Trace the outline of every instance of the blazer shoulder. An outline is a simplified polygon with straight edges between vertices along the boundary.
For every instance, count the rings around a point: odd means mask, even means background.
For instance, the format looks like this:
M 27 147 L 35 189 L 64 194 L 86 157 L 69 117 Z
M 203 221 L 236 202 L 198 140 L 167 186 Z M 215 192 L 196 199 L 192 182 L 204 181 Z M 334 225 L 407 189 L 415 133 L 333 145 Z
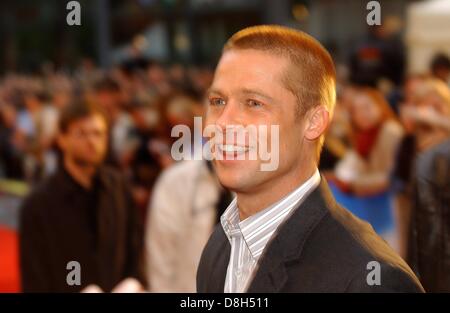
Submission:
M 59 201 L 60 197 L 59 186 L 57 177 L 55 175 L 51 175 L 33 187 L 32 188 L 25 197 L 20 205 L 19 216 L 19 228 L 22 229 L 26 227 L 34 227 L 39 224 L 45 224 L 49 222 L 48 216 L 55 210 L 55 201 Z
M 403 259 L 375 232 L 370 224 L 361 220 L 344 208 L 336 204 L 330 211 L 326 218 L 322 222 L 322 229 L 326 230 L 322 236 L 322 241 L 328 242 L 327 246 L 335 257 L 338 265 L 343 271 L 348 273 L 349 289 L 360 287 L 362 292 L 374 289 L 384 291 L 390 290 L 401 292 L 423 291 L 421 284 L 411 269 Z M 379 270 L 383 283 L 381 287 L 374 285 L 370 285 L 365 281 L 371 270 Z M 369 288 L 367 290 L 361 287 Z
M 25 197 L 21 205 L 21 211 L 25 210 L 28 211 L 33 210 L 37 210 L 42 211 L 46 206 L 47 201 L 51 199 L 55 196 L 55 190 L 58 190 L 58 183 L 56 175 L 51 175 L 33 187 Z
M 387 263 L 370 263 L 366 271 L 361 271 L 355 274 L 350 281 L 345 291 L 351 293 L 423 293 L 424 290 L 417 278 L 413 277 L 406 273 L 400 268 Z

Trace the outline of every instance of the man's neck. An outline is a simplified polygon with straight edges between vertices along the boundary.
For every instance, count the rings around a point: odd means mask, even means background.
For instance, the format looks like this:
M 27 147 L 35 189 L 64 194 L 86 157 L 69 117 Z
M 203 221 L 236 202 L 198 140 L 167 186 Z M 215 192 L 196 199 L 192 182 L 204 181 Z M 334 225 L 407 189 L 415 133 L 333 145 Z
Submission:
M 275 203 L 283 198 L 300 186 L 304 184 L 307 180 L 313 176 L 317 168 L 315 164 L 314 165 L 300 171 L 290 171 L 288 174 L 270 181 L 252 192 L 244 193 L 237 192 L 237 205 L 239 209 L 240 220 L 242 221 L 247 218 L 270 206 L 271 204 Z
M 65 169 L 73 179 L 83 187 L 86 189 L 90 189 L 92 186 L 92 182 L 94 174 L 95 176 L 96 168 L 93 166 L 81 166 L 76 164 L 76 163 L 69 159 L 65 158 L 64 161 L 64 167 Z

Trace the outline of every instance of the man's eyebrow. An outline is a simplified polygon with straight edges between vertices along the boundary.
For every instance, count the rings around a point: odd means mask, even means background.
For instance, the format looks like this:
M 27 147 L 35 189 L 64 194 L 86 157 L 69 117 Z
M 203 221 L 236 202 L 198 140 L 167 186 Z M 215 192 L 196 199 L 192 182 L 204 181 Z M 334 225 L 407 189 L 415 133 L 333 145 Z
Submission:
M 219 89 L 212 87 L 210 88 L 208 88 L 205 94 L 205 95 L 216 94 L 223 96 L 224 95 Z
M 266 94 L 262 91 L 256 89 L 252 89 L 245 88 L 241 89 L 241 92 L 248 95 L 255 95 L 260 96 L 268 100 L 272 100 L 274 99 L 270 96 Z
M 256 95 L 264 98 L 270 101 L 271 101 L 275 100 L 270 96 L 264 93 L 263 91 L 256 89 L 243 88 L 238 91 L 241 93 L 247 95 Z M 206 92 L 206 96 L 210 95 L 211 94 L 216 94 L 222 96 L 225 94 L 218 89 L 213 87 L 211 88 L 209 88 Z

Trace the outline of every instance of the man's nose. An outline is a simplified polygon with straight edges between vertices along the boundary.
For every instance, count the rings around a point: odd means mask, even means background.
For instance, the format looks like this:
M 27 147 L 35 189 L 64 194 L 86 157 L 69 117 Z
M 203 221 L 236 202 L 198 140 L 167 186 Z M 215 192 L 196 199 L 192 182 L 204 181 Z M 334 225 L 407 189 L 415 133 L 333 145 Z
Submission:
M 89 144 L 96 145 L 98 141 L 99 142 L 105 140 L 106 140 L 102 133 L 98 131 L 92 131 L 90 132 L 86 132 L 85 137 Z
M 233 125 L 243 125 L 243 118 L 242 113 L 240 109 L 239 103 L 233 101 L 229 101 L 224 107 L 216 121 L 216 125 L 222 129 L 224 131 L 228 128 Z

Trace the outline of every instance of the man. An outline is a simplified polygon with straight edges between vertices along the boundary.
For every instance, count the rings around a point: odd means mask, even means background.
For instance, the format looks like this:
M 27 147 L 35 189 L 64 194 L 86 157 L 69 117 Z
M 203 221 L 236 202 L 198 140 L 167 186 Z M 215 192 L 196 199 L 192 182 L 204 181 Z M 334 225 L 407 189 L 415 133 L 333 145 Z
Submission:
M 422 292 L 423 288 L 408 266 L 373 230 L 367 223 L 361 221 L 334 201 L 324 179 L 317 170 L 319 154 L 324 134 L 330 122 L 335 100 L 335 70 L 331 57 L 317 41 L 304 33 L 277 26 L 259 26 L 245 29 L 235 34 L 226 44 L 207 97 L 209 102 L 206 124 L 214 126 L 226 133 L 237 125 L 279 125 L 279 165 L 274 171 L 261 171 L 262 158 L 249 159 L 248 155 L 252 147 L 228 141 L 214 145 L 212 150 L 226 157 L 214 159 L 214 166 L 221 184 L 237 194 L 221 218 L 221 224 L 217 226 L 204 249 L 197 273 L 197 291 L 202 292 Z M 241 157 L 228 159 L 229 155 Z
M 142 278 L 139 262 L 142 249 L 142 234 L 125 180 L 115 171 L 102 165 L 107 149 L 107 123 L 102 111 L 95 106 L 87 103 L 77 103 L 64 108 L 60 115 L 58 141 L 62 154 L 62 158 L 59 170 L 39 185 L 25 200 L 21 211 L 20 224 L 20 249 L 22 286 L 24 292 L 76 292 L 91 284 L 95 284 L 105 291 L 109 291 L 126 277 Z

